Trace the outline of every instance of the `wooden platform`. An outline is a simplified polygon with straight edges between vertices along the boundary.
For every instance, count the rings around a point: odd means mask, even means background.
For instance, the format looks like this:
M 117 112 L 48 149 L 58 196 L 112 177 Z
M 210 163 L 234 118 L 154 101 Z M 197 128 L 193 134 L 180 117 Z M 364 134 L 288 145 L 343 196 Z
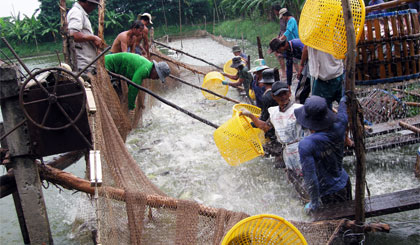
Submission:
M 366 132 L 366 137 L 371 137 L 379 135 L 381 135 L 398 131 L 398 130 L 402 130 L 402 129 L 397 122 L 402 121 L 411 125 L 418 127 L 420 126 L 420 115 L 416 115 L 418 116 L 397 120 L 396 120 L 384 123 L 375 124 L 371 126 L 372 130 L 371 132 Z
M 365 213 L 366 217 L 372 217 L 395 213 L 407 211 L 416 209 L 420 209 L 420 188 L 413 189 L 407 190 L 381 195 L 373 196 L 369 198 L 365 198 Z M 329 206 L 324 208 L 315 214 L 313 216 L 316 221 L 322 220 L 339 219 L 346 218 L 350 219 L 354 219 L 354 200 L 345 203 L 341 203 L 337 205 Z

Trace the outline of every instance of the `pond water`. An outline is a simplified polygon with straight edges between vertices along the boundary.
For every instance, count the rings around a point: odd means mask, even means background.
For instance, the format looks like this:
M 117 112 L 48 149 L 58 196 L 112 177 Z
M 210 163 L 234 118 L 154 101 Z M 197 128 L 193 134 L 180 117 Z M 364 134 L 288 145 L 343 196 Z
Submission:
M 234 168 L 227 164 L 220 155 L 213 141 L 213 128 L 193 119 L 178 111 L 157 102 L 155 106 L 144 115 L 144 127 L 133 130 L 127 140 L 127 147 L 141 168 L 156 185 L 170 196 L 193 200 L 212 207 L 221 207 L 232 210 L 245 212 L 251 215 L 265 213 L 276 214 L 289 220 L 302 221 L 309 221 L 310 217 L 304 214 L 303 207 L 292 185 L 288 183 L 286 175 L 282 169 L 275 169 L 273 158 L 257 158 Z M 372 196 L 401 190 L 419 187 L 420 181 L 414 177 L 413 169 L 417 144 L 388 151 L 368 154 L 366 179 Z M 43 190 L 55 244 L 90 244 L 89 240 L 77 234 L 74 224 L 78 222 L 79 214 L 78 209 L 87 199 L 79 193 L 75 194 L 68 191 L 61 192 L 51 185 L 47 190 Z M 161 94 L 164 98 L 218 125 L 222 124 L 231 117 L 233 103 L 225 100 L 207 100 L 200 91 L 185 85 L 181 85 L 174 90 Z M 369 234 L 366 238 L 366 244 L 420 244 L 420 211 L 411 211 L 368 219 L 368 222 L 383 222 L 391 225 L 391 232 L 387 234 Z M 213 63 L 221 65 L 233 56 L 230 49 L 219 44 L 208 38 L 202 39 L 183 39 L 182 45 L 185 52 L 207 59 Z M 21 244 L 22 241 L 11 195 L 0 200 L 0 240 L 10 244 Z M 35 60 L 38 64 L 25 60 L 28 66 L 37 67 L 48 62 L 53 65 L 58 59 L 54 56 Z M 354 157 L 346 157 L 344 163 L 354 186 Z M 84 176 L 84 163 L 79 162 L 66 170 L 80 177 Z M 197 85 L 201 84 L 203 77 L 184 72 L 180 75 L 186 80 Z M 192 60 L 184 55 L 172 55 L 178 59 L 189 64 L 204 65 L 201 61 Z M 256 47 L 245 43 L 245 52 L 253 57 L 257 56 Z M 236 90 L 230 89 L 227 96 L 236 99 L 240 99 Z M 271 56 L 267 63 L 271 67 L 277 65 L 276 60 Z M 181 48 L 181 41 L 168 44 L 176 48 Z

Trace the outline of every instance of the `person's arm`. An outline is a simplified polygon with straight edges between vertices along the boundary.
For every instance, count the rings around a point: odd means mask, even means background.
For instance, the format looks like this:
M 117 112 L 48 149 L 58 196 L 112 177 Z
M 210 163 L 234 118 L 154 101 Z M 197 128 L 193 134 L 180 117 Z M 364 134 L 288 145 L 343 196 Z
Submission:
M 69 33 L 74 37 L 74 41 L 77 42 L 93 42 L 95 46 L 99 48 L 102 47 L 103 43 L 102 39 L 95 35 L 93 35 L 85 34 L 81 32 L 74 31 Z
M 310 150 L 310 142 L 303 140 L 299 142 L 298 147 L 303 174 L 305 185 L 306 186 L 310 196 L 312 208 L 315 209 L 320 206 L 319 197 L 320 199 L 319 189 L 319 185 L 318 178 L 316 172 L 315 161 Z
M 339 105 L 339 106 L 337 114 L 337 121 L 339 121 L 341 126 L 345 128 L 347 127 L 348 121 L 347 106 L 346 101 L 347 103 L 347 97 L 345 94 L 341 99 Z
M 301 74 L 306 63 L 307 63 L 308 57 L 308 50 L 306 45 L 303 47 L 302 54 L 300 62 L 299 70 L 297 76 L 298 77 L 300 77 Z
M 237 80 L 239 77 L 238 72 L 236 75 L 232 75 L 222 72 L 222 75 L 229 78 L 233 80 Z
M 239 78 L 237 82 L 235 83 L 229 83 L 227 84 L 234 87 L 241 86 L 242 85 L 245 79 L 243 78 Z
M 265 132 L 266 132 L 271 129 L 271 126 L 266 122 L 259 119 L 254 115 L 250 112 L 246 110 L 243 110 L 239 112 L 240 114 L 248 117 L 252 120 L 256 127 L 260 128 L 261 129 Z

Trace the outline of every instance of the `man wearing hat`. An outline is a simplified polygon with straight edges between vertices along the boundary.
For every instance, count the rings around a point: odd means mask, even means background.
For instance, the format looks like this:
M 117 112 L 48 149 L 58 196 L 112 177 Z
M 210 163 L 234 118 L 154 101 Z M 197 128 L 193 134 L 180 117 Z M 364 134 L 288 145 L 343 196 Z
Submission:
M 81 70 L 91 62 L 97 55 L 96 50 L 104 45 L 103 40 L 97 36 L 93 34 L 91 23 L 88 17 L 88 14 L 95 10 L 99 4 L 99 0 L 80 0 L 75 3 L 68 13 L 67 15 L 68 29 L 71 36 L 73 36 L 75 44 L 75 48 L 70 52 L 75 52 L 76 60 L 77 66 L 77 70 Z M 96 67 L 93 65 L 87 70 L 90 71 Z
M 304 130 L 300 124 L 296 120 L 294 113 L 295 109 L 302 107 L 302 105 L 294 103 L 290 100 L 291 92 L 289 86 L 283 82 L 277 81 L 272 86 L 271 90 L 273 99 L 277 102 L 277 106 L 268 108 L 269 116 L 269 120 L 264 121 L 258 118 L 248 111 L 244 110 L 241 114 L 250 118 L 256 126 L 266 132 L 273 128 L 277 137 L 277 141 L 283 145 L 283 158 L 286 165 L 287 169 L 291 170 L 299 176 L 302 170 L 301 171 L 298 149 L 298 142 L 304 137 Z M 267 73 L 267 69 L 263 74 Z
M 256 106 L 261 108 L 262 104 L 261 100 L 263 95 L 265 91 L 265 88 L 262 83 L 259 82 L 262 80 L 262 72 L 267 69 L 269 68 L 266 64 L 264 59 L 258 59 L 254 61 L 253 66 L 254 66 L 249 72 L 253 74 L 253 80 L 251 84 L 251 88 L 254 92 L 256 100 Z
M 140 49 L 146 52 L 146 57 L 150 60 L 149 42 L 148 37 L 148 33 L 149 29 L 148 28 L 148 24 L 153 24 L 152 20 L 152 16 L 148 13 L 138 14 L 138 20 L 139 20 L 143 23 L 144 27 L 143 32 L 143 36 L 139 39 L 138 44 L 139 49 Z M 140 44 L 141 40 L 143 43 L 143 48 L 140 48 Z M 143 55 L 144 57 L 144 52 Z
M 346 100 L 346 96 L 341 98 L 337 115 L 330 110 L 325 99 L 318 96 L 311 96 L 306 101 L 303 107 L 297 108 L 294 112 L 298 123 L 312 132 L 312 134 L 302 139 L 299 143 L 299 153 L 302 166 L 304 180 L 310 196 L 311 201 L 305 205 L 305 211 L 309 212 L 317 210 L 321 205 L 325 205 L 331 203 L 343 202 L 351 199 L 351 186 L 349 177 L 342 165 L 345 134 L 348 122 Z
M 299 38 L 298 31 L 298 26 L 296 20 L 287 9 L 288 8 L 283 8 L 279 10 L 279 19 L 283 19 L 283 20 L 286 24 L 286 29 L 282 36 L 279 38 L 282 40 L 288 40 L 288 41 Z
M 152 62 L 148 60 L 144 57 L 136 54 L 124 52 L 123 53 L 111 54 L 105 56 L 105 68 L 110 71 L 121 75 L 126 77 L 138 85 L 142 84 L 143 79 L 147 78 L 154 79 L 159 79 L 163 82 L 165 82 L 165 78 L 170 75 L 170 68 L 166 62 L 158 62 L 154 61 Z M 138 89 L 130 85 L 128 87 L 128 105 L 130 110 L 135 109 L 135 101 L 138 91 Z
M 289 86 L 292 84 L 293 66 L 293 60 L 294 58 L 298 60 L 300 60 L 302 56 L 302 52 L 304 47 L 304 44 L 299 40 L 301 39 L 295 39 L 288 41 L 284 39 L 282 40 L 278 38 L 274 38 L 270 41 L 269 46 L 269 48 L 268 53 L 282 53 L 285 57 L 287 61 L 286 63 L 287 83 Z
M 252 81 L 252 76 L 249 72 L 245 62 L 244 61 L 240 56 L 234 56 L 236 57 L 232 58 L 232 62 L 231 67 L 236 69 L 238 71 L 236 75 L 230 75 L 225 73 L 221 73 L 225 76 L 233 80 L 239 80 L 235 83 L 231 83 L 227 81 L 226 80 L 222 82 L 223 85 L 227 85 L 231 86 L 236 87 L 243 85 L 246 95 L 252 104 L 252 100 L 249 95 L 249 91 L 250 85 Z
M 234 56 L 238 56 L 242 57 L 246 62 L 248 59 L 247 55 L 241 51 L 240 47 L 238 45 L 234 45 L 232 48 L 232 54 L 233 52 Z

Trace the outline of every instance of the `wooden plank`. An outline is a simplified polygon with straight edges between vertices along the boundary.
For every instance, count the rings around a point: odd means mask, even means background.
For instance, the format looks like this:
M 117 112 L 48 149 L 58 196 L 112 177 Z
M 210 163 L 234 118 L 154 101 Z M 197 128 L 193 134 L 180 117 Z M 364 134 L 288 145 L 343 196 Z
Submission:
M 375 46 L 372 42 L 372 44 L 368 46 L 369 56 L 369 60 L 367 64 L 366 65 L 368 70 L 367 71 L 369 75 L 368 81 L 369 80 L 376 79 L 378 73 L 376 68 L 375 65 L 369 65 L 369 63 L 374 61 L 376 60 L 375 51 Z M 366 24 L 367 24 L 367 41 L 372 41 L 373 39 L 373 31 L 372 20 L 368 20 Z
M 411 18 L 411 15 L 407 14 L 405 15 L 404 15 L 407 27 L 407 35 L 414 35 L 413 30 Z M 414 50 L 414 43 L 413 39 L 409 39 L 408 42 L 409 51 L 410 57 L 414 58 L 415 53 Z M 407 63 L 411 63 L 409 65 L 411 68 L 410 74 L 417 74 L 416 63 L 414 59 L 410 61 Z
M 382 42 L 377 44 L 378 60 L 383 63 L 380 63 L 379 66 L 379 70 L 380 78 L 386 78 L 385 66 L 383 62 L 384 60 L 383 46 Z M 379 19 L 375 18 L 377 19 L 374 19 L 375 33 L 375 39 L 376 41 L 380 41 L 382 39 L 381 36 L 381 28 L 379 23 Z
M 381 195 L 373 196 L 369 198 L 365 198 L 365 213 L 366 217 L 372 217 L 395 213 L 407 211 L 416 209 L 420 209 L 420 188 L 413 189 L 395 192 Z M 345 218 L 354 219 L 354 201 L 347 201 L 349 202 L 341 203 L 337 204 L 328 206 L 322 209 L 318 212 L 313 215 L 315 221 L 323 220 L 336 219 L 341 219 Z
M 394 77 L 391 64 L 392 64 L 392 52 L 391 43 L 392 42 L 388 41 L 386 43 L 386 57 L 387 63 L 388 77 Z M 390 38 L 391 37 L 390 32 L 389 23 L 389 19 L 388 17 L 384 17 L 384 34 L 386 39 Z
M 395 16 L 391 16 L 391 21 L 393 34 L 391 35 L 394 37 L 398 37 L 399 30 L 398 30 L 396 18 Z M 393 42 L 394 46 L 395 54 L 395 58 L 400 59 L 401 57 L 401 51 L 400 42 L 401 41 L 397 40 Z M 396 65 L 397 65 L 397 74 L 398 76 L 402 76 L 402 68 L 401 61 L 399 60 Z
M 420 25 L 417 13 L 412 13 L 411 16 L 413 23 L 412 25 L 414 30 L 414 33 L 420 33 Z M 416 48 L 415 53 L 416 55 L 420 55 L 420 39 L 416 39 L 418 40 L 415 40 L 415 46 Z M 417 70 L 420 71 L 420 59 L 418 59 L 417 62 Z
M 399 120 L 396 120 L 388 122 L 383 123 L 375 124 L 371 126 L 372 131 L 365 136 L 369 137 L 386 134 L 389 133 L 394 132 L 398 130 L 402 130 L 398 123 L 401 121 L 411 125 L 413 125 L 417 127 L 420 125 L 420 115 L 416 115 L 418 116 L 403 119 Z
M 399 37 L 400 36 L 405 36 L 407 35 L 406 31 L 406 27 L 404 19 L 404 16 L 400 15 L 397 16 L 400 27 Z M 408 57 L 408 47 L 406 39 L 405 38 L 402 42 L 402 45 L 404 57 Z M 407 60 L 403 62 L 405 69 L 404 75 L 410 75 L 410 73 L 409 60 L 408 62 Z
M 393 137 L 386 141 L 385 141 L 378 143 L 375 142 L 371 144 L 366 144 L 365 149 L 366 152 L 373 152 L 382 150 L 391 149 L 397 147 L 419 143 L 420 143 L 420 137 L 414 134 L 415 133 L 411 133 L 407 135 L 405 135 L 402 140 L 401 137 Z M 343 155 L 345 156 L 349 156 L 353 155 L 353 150 L 351 150 L 347 148 L 345 148 Z
M 361 49 L 362 53 L 363 71 L 363 76 L 359 79 L 362 80 L 368 80 L 369 75 L 369 71 L 367 65 L 367 53 L 366 46 L 364 45 L 362 45 Z M 361 36 L 360 41 L 364 41 L 365 40 L 366 32 L 364 28 L 363 27 L 363 32 Z

